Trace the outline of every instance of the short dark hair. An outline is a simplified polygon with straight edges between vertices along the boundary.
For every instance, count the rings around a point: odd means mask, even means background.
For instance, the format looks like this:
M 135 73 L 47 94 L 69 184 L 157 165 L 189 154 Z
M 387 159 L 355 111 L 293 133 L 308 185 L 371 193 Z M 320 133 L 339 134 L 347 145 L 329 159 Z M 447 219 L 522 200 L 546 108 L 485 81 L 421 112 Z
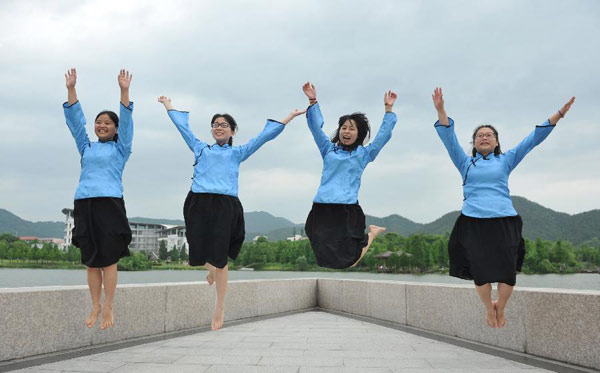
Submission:
M 472 156 L 475 157 L 477 152 L 476 148 L 474 146 L 476 135 L 479 130 L 483 128 L 488 128 L 492 130 L 497 141 L 497 145 L 494 149 L 494 155 L 497 156 L 501 154 L 503 154 L 501 150 L 501 146 L 500 145 L 498 132 L 492 125 L 486 124 L 485 124 L 478 126 L 474 131 L 472 137 L 472 145 L 473 143 L 472 152 Z
M 348 115 L 344 115 L 339 118 L 338 127 L 331 139 L 332 142 L 341 146 L 349 150 L 354 150 L 360 145 L 364 145 L 365 142 L 369 140 L 370 136 L 370 127 L 368 119 L 365 114 L 357 112 Z M 358 135 L 356 141 L 349 146 L 341 145 L 339 133 L 341 128 L 347 120 L 352 120 L 356 125 L 358 131 Z
M 226 113 L 222 114 L 216 114 L 212 117 L 211 122 L 211 126 L 217 118 L 222 117 L 226 119 L 226 120 L 229 124 L 232 131 L 234 132 L 237 130 L 238 126 L 234 118 L 230 115 Z M 233 141 L 231 136 L 228 141 L 228 145 L 232 146 Z
M 119 118 L 117 114 L 115 112 L 107 110 L 103 110 L 105 111 L 102 111 L 96 116 L 95 121 L 102 115 L 108 115 L 115 125 L 117 129 L 119 125 Z M 113 141 L 117 142 L 118 140 L 118 134 L 116 133 L 113 138 Z

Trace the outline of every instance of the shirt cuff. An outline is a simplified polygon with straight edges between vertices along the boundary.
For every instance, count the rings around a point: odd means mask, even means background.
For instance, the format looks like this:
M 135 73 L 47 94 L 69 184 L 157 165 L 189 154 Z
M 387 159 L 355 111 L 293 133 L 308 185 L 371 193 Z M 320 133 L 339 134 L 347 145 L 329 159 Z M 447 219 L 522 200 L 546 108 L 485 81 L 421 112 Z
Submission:
M 439 120 L 435 122 L 434 127 L 452 127 L 454 126 L 454 122 L 452 118 L 448 117 L 449 124 L 448 126 L 440 124 Z

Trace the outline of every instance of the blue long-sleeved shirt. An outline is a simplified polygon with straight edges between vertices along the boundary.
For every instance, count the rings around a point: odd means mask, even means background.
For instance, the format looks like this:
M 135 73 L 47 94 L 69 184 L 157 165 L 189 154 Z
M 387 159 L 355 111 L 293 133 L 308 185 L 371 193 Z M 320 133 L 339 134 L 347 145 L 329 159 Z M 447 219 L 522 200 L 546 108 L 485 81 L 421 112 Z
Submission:
M 523 140 L 514 148 L 496 157 L 492 152 L 485 157 L 481 153 L 476 153 L 475 157 L 465 154 L 458 141 L 454 129 L 454 121 L 449 117 L 449 126 L 441 125 L 438 120 L 434 126 L 439 136 L 446 148 L 452 161 L 461 174 L 463 182 L 463 200 L 462 215 L 478 218 L 492 218 L 518 215 L 511 202 L 508 180 L 510 174 L 526 155 L 546 138 L 554 128 L 547 119 L 543 124 L 538 126 Z
M 81 173 L 78 187 L 75 194 L 75 200 L 98 197 L 112 197 L 119 198 L 123 197 L 122 175 L 125 165 L 131 153 L 133 134 L 133 121 L 132 117 L 133 101 L 126 107 L 120 103 L 119 125 L 117 131 L 119 141 L 95 142 L 90 142 L 85 128 L 86 120 L 79 101 L 70 106 L 65 102 L 63 107 L 67 125 L 76 142 L 77 148 L 81 156 Z
M 193 182 L 191 188 L 194 193 L 209 193 L 222 194 L 237 197 L 238 193 L 238 179 L 240 163 L 246 160 L 264 144 L 278 136 L 285 127 L 282 123 L 268 119 L 263 130 L 246 144 L 238 146 L 222 145 L 215 144 L 210 145 L 197 139 L 192 132 L 189 125 L 189 113 L 175 110 L 169 110 L 168 114 L 195 157 Z
M 313 202 L 320 203 L 353 204 L 357 203 L 362 174 L 368 163 L 374 161 L 381 150 L 391 137 L 392 131 L 397 121 L 396 113 L 386 112 L 381 126 L 373 142 L 366 146 L 359 145 L 355 150 L 348 151 L 333 143 L 322 129 L 324 123 L 318 102 L 317 103 L 310 106 L 306 114 L 309 127 L 323 159 L 323 170 L 319 188 Z

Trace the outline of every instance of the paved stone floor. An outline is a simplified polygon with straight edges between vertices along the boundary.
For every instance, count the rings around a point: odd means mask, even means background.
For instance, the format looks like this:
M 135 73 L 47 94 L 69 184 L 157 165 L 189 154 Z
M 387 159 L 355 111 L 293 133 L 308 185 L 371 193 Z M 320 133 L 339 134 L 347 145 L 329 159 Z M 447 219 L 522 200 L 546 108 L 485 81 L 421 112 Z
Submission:
M 486 372 L 491 370 L 495 372 L 543 372 L 544 370 L 505 359 L 418 336 L 382 326 L 327 313 L 314 311 L 227 327 L 217 332 L 206 332 L 58 362 L 20 370 L 22 372 L 254 372 Z

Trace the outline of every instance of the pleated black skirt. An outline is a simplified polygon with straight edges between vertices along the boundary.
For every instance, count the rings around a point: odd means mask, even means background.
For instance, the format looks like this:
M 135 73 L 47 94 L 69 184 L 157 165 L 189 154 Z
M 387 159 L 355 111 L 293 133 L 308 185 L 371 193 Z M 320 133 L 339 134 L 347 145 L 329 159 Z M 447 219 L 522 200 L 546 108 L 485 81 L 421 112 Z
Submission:
M 368 243 L 368 237 L 365 233 L 365 216 L 359 204 L 336 204 L 314 203 L 305 224 L 305 231 L 309 239 L 319 266 L 336 269 L 348 268 L 356 262 L 360 257 L 362 250 Z
M 132 233 L 126 215 L 125 205 L 123 198 L 100 197 L 74 200 L 74 227 L 72 231 L 72 243 L 81 250 L 81 260 L 84 265 L 95 268 L 107 267 L 118 262 L 120 258 L 130 255 L 128 247 L 132 239 Z
M 461 214 L 456 221 L 450 237 L 448 246 L 450 266 L 450 275 L 456 277 L 468 280 L 474 280 L 475 284 L 479 286 L 489 283 L 499 282 L 514 286 L 516 282 L 516 273 L 521 270 L 525 253 L 525 245 L 522 236 L 522 220 L 520 216 L 513 216 L 497 218 L 473 218 Z
M 193 266 L 201 266 L 208 262 L 217 268 L 224 268 L 227 264 L 227 258 L 236 259 L 244 241 L 245 235 L 245 225 L 242 205 L 237 197 L 220 194 L 202 193 L 195 193 L 190 190 L 184 204 L 184 216 L 186 227 L 186 236 L 189 247 L 189 264 Z

